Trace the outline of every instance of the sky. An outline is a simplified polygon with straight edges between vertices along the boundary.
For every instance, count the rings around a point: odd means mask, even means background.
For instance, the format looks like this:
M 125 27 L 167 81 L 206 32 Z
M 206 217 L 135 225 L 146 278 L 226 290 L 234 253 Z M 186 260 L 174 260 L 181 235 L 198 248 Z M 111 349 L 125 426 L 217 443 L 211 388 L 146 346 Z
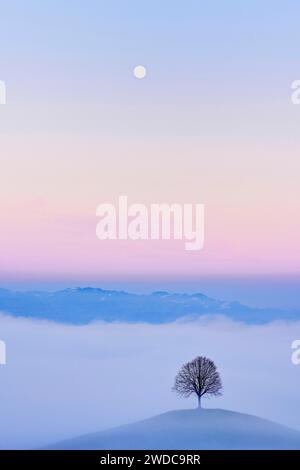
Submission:
M 141 420 L 174 409 L 196 408 L 197 402 L 196 398 L 182 399 L 171 391 L 175 376 L 182 364 L 199 355 L 204 355 L 214 360 L 223 382 L 223 397 L 203 399 L 203 406 L 207 408 L 221 408 L 259 416 L 300 430 L 299 385 L 299 367 L 291 363 L 292 350 L 290 345 L 298 336 L 300 322 L 279 322 L 261 326 L 248 326 L 223 318 L 204 318 L 199 321 L 158 325 L 97 323 L 85 326 L 65 326 L 38 320 L 20 319 L 0 315 L 1 333 L 7 344 L 7 364 L 1 367 L 0 410 L 0 448 L 36 448 L 67 438 Z
M 26 3 L 14 1 L 1 5 L 0 26 L 0 79 L 6 82 L 8 104 L 0 106 L 0 283 L 15 285 L 97 282 L 151 284 L 156 280 L 174 285 L 182 280 L 220 277 L 271 276 L 295 278 L 299 273 L 300 252 L 299 181 L 300 106 L 291 105 L 291 82 L 299 78 L 299 4 L 295 1 L 229 2 L 180 1 L 150 2 L 131 1 L 41 2 L 30 0 Z M 204 250 L 186 253 L 181 242 L 167 241 L 100 241 L 96 239 L 96 207 L 103 202 L 116 203 L 121 194 L 127 195 L 131 203 L 204 203 L 206 208 Z M 142 80 L 135 79 L 132 72 L 138 63 L 147 67 L 147 76 Z

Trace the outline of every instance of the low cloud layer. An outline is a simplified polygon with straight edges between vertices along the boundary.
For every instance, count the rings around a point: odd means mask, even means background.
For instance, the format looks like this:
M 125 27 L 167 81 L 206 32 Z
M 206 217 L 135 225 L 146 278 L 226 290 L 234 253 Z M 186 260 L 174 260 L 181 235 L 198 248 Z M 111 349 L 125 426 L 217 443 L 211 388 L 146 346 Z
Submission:
M 171 392 L 175 374 L 182 364 L 198 355 L 206 355 L 216 362 L 223 381 L 224 397 L 204 401 L 204 406 L 224 408 L 257 415 L 300 429 L 299 385 L 300 367 L 291 363 L 291 342 L 300 338 L 300 322 L 286 323 L 280 322 L 262 326 L 246 326 L 223 318 L 203 319 L 199 321 L 163 325 L 95 324 L 80 327 L 59 325 L 46 322 L 12 318 L 1 314 L 0 319 L 0 339 L 6 342 L 7 364 L 0 367 L 0 448 L 25 448 L 36 447 L 66 438 L 145 418 L 168 410 L 196 406 L 196 401 L 192 398 L 187 400 L 179 398 Z

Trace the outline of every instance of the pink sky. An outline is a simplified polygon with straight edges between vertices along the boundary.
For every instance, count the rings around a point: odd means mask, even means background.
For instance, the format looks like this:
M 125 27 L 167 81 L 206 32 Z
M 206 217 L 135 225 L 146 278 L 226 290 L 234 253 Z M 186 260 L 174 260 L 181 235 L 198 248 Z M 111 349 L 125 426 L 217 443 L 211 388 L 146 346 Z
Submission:
M 113 136 L 99 137 L 93 134 L 76 136 L 66 135 L 39 135 L 31 134 L 12 139 L 10 135 L 3 135 L 2 169 L 5 173 L 0 190 L 1 230 L 0 234 L 1 252 L 0 257 L 1 277 L 24 276 L 50 278 L 97 276 L 104 277 L 152 277 L 157 275 L 170 277 L 233 274 L 297 274 L 300 260 L 299 243 L 300 232 L 299 211 L 299 189 L 294 175 L 298 162 L 293 147 L 285 156 L 281 147 L 260 148 L 252 142 L 245 147 L 239 141 L 225 147 L 202 138 L 181 139 L 160 138 L 158 144 L 147 136 L 143 139 L 127 136 L 116 143 Z M 204 250 L 197 252 L 186 252 L 182 241 L 98 241 L 95 234 L 97 220 L 95 213 L 98 204 L 104 202 L 116 203 L 120 194 L 127 194 L 130 203 L 204 203 L 206 207 Z

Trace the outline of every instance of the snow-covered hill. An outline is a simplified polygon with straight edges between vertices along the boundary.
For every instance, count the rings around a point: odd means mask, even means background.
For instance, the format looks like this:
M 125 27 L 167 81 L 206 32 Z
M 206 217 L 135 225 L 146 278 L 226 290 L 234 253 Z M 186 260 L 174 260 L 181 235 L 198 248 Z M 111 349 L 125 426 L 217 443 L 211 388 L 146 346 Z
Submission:
M 220 409 L 193 409 L 168 412 L 146 420 L 100 432 L 86 435 L 57 443 L 47 449 L 104 449 L 108 450 L 119 449 L 197 449 L 201 450 L 210 449 L 300 449 L 300 432 L 288 428 L 270 421 L 249 415 Z

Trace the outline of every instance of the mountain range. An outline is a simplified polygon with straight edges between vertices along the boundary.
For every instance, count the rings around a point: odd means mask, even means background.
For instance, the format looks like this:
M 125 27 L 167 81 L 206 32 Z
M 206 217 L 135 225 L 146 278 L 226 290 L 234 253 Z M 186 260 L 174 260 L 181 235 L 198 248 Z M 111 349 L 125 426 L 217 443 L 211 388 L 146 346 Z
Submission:
M 205 315 L 222 315 L 241 322 L 257 324 L 267 323 L 274 320 L 300 320 L 300 310 L 282 310 L 274 308 L 257 308 L 244 305 L 236 301 L 230 302 L 215 299 L 200 293 L 189 294 L 183 293 L 171 293 L 163 291 L 159 291 L 148 294 L 134 294 L 122 291 L 108 290 L 91 287 L 76 287 L 53 292 L 39 291 L 29 291 L 25 292 L 0 289 L 0 312 L 14 316 L 44 319 L 62 323 L 77 324 L 87 324 L 94 321 L 119 322 L 143 322 L 157 324 L 171 322 L 181 319 L 195 319 Z

